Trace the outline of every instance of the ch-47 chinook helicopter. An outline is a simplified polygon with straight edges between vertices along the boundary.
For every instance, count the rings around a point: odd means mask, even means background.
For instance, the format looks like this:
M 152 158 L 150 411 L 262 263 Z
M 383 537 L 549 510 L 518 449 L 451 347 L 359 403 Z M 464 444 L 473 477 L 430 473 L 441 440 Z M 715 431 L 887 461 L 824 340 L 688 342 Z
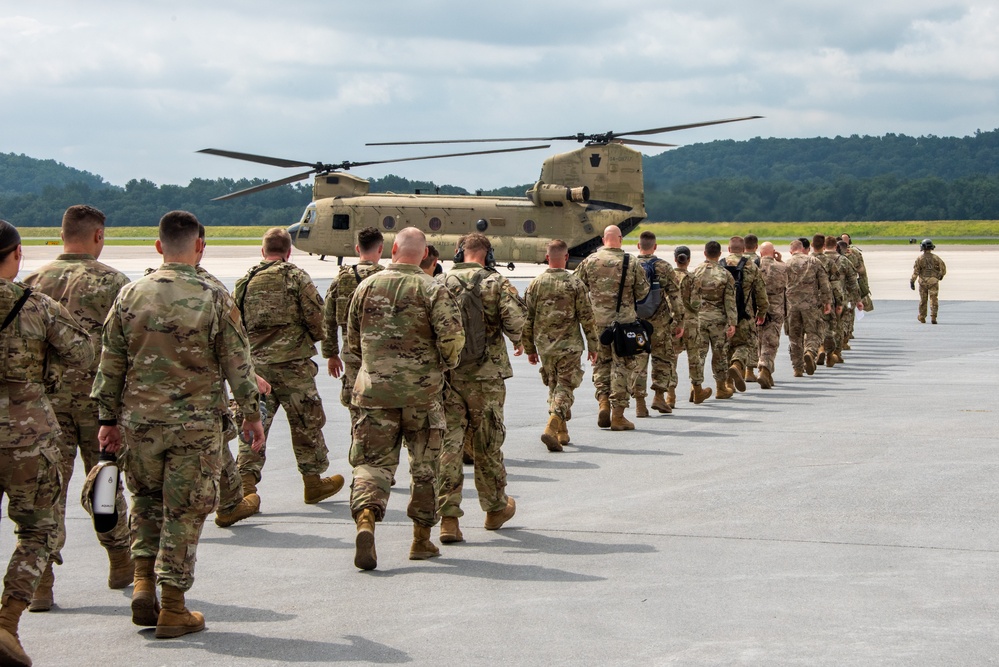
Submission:
M 297 249 L 326 256 L 354 257 L 357 230 L 371 226 L 381 229 L 386 237 L 386 254 L 396 232 L 407 227 L 419 227 L 431 242 L 445 252 L 455 247 L 460 236 L 476 230 L 490 237 L 496 262 L 514 269 L 514 262 L 544 263 L 547 244 L 558 237 L 570 247 L 570 269 L 600 246 L 604 228 L 616 224 L 625 236 L 645 218 L 642 154 L 624 144 L 670 147 L 675 144 L 657 143 L 633 137 L 760 118 L 752 116 L 633 131 L 527 138 L 384 142 L 367 145 L 382 145 L 573 140 L 586 146 L 545 159 L 538 182 L 521 197 L 369 193 L 369 181 L 343 172 L 352 167 L 403 161 L 538 149 L 546 146 L 409 158 L 371 162 L 331 164 L 301 162 L 208 148 L 199 152 L 283 167 L 310 167 L 310 171 L 225 195 L 217 199 L 231 198 L 298 181 L 315 174 L 312 200 L 300 220 L 287 228 Z

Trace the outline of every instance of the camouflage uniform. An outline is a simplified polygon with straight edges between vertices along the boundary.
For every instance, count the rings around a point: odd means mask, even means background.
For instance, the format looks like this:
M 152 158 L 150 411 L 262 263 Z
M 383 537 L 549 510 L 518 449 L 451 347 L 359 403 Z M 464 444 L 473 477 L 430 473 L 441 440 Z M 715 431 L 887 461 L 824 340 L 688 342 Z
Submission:
M 745 313 L 739 313 L 735 333 L 729 341 L 729 361 L 742 363 L 742 371 L 750 367 L 751 358 L 758 357 L 758 343 L 756 343 L 756 325 L 753 319 L 765 316 L 769 309 L 766 288 L 760 270 L 753 261 L 752 256 L 732 252 L 723 262 L 729 266 L 737 266 L 741 258 L 746 257 L 748 261 L 744 264 L 742 287 L 744 299 Z
M 318 475 L 329 467 L 328 452 L 322 430 L 326 420 L 322 403 L 314 381 L 319 369 L 312 358 L 315 354 L 315 342 L 323 340 L 323 301 L 308 274 L 293 264 L 282 260 L 264 260 L 236 282 L 235 296 L 249 338 L 255 372 L 272 385 L 271 393 L 265 397 L 266 413 L 263 426 L 267 435 L 278 407 L 285 408 L 291 432 L 292 446 L 301 475 Z M 266 458 L 266 445 L 255 453 L 249 444 L 240 440 L 237 464 L 241 475 L 251 475 L 259 483 Z
M 826 269 L 834 299 L 833 309 L 826 319 L 826 325 L 823 347 L 826 353 L 838 352 L 841 348 L 841 328 L 842 312 L 836 313 L 836 307 L 845 308 L 848 300 L 846 288 L 846 277 L 844 273 L 844 268 L 840 261 L 841 257 L 836 250 L 826 250 L 819 258 Z
M 341 355 L 338 338 L 338 328 L 346 342 L 348 309 L 351 298 L 358 284 L 368 276 L 385 268 L 381 264 L 364 260 L 354 265 L 342 267 L 331 283 L 326 296 L 323 309 L 323 320 L 325 336 L 321 345 L 322 357 L 326 359 Z M 342 356 L 343 370 L 341 377 L 342 386 L 340 396 L 341 404 L 348 408 L 351 418 L 351 427 L 356 421 L 359 410 L 350 403 L 360 361 L 345 351 Z
M 63 490 L 57 508 L 59 523 L 57 545 L 51 556 L 52 563 L 62 564 L 61 549 L 65 542 L 65 513 L 69 483 L 75 467 L 76 454 L 79 449 L 86 472 L 96 465 L 100 454 L 98 439 L 98 405 L 89 396 L 100 357 L 102 325 L 119 290 L 130 281 L 124 274 L 98 261 L 90 254 L 63 254 L 24 279 L 25 284 L 59 301 L 89 333 L 96 358 L 88 369 L 67 369 L 62 374 L 60 386 L 49 397 L 63 433 L 57 441 L 60 450 Z M 130 543 L 127 515 L 128 511 L 123 492 L 119 490 L 116 500 L 118 524 L 108 533 L 97 533 L 98 540 L 107 549 L 127 549 Z
M 541 361 L 541 376 L 549 390 L 548 398 L 549 412 L 567 421 L 574 401 L 573 390 L 581 385 L 583 374 L 581 360 L 584 350 L 584 335 L 588 349 L 596 351 L 597 345 L 592 313 L 585 287 L 576 276 L 564 269 L 549 268 L 531 282 L 525 293 L 527 315 L 522 338 L 526 354 L 539 354 Z
M 676 364 L 676 353 L 673 346 L 673 330 L 682 325 L 683 305 L 673 268 L 667 261 L 659 259 L 653 267 L 660 282 L 662 293 L 662 301 L 656 312 L 649 320 L 653 326 L 651 338 L 651 353 L 638 355 L 639 370 L 635 378 L 631 394 L 636 397 L 645 397 L 647 393 L 649 359 L 651 359 L 653 391 L 664 392 L 677 383 Z M 639 263 L 653 259 L 653 255 L 638 254 Z
M 946 265 L 937 255 L 927 250 L 920 255 L 915 262 L 911 281 L 915 282 L 918 277 L 919 281 L 920 302 L 918 311 L 920 321 L 924 321 L 927 313 L 927 302 L 929 302 L 930 315 L 934 321 L 938 313 L 938 303 L 939 281 L 943 279 L 946 274 Z
M 738 319 L 736 307 L 734 279 L 728 271 L 715 261 L 708 260 L 696 268 L 692 277 L 691 300 L 691 308 L 697 311 L 700 343 L 700 349 L 696 356 L 698 365 L 696 377 L 703 378 L 703 368 L 709 345 L 712 352 L 712 370 L 717 386 L 721 387 L 727 381 L 729 364 L 728 340 L 726 336 L 727 327 L 736 326 Z M 691 372 L 691 382 L 695 384 L 695 373 Z
M 360 360 L 352 401 L 360 415 L 353 429 L 349 461 L 354 468 L 351 490 L 351 511 L 355 521 L 364 509 L 371 509 L 377 522 L 383 519 L 404 438 L 409 454 L 409 466 L 412 479 L 407 514 L 419 526 L 433 526 L 437 521 L 436 480 L 445 422 L 441 399 L 444 386 L 443 370 L 456 365 L 464 342 L 460 313 L 444 286 L 432 280 L 416 265 L 394 263 L 362 281 L 350 303 L 346 343 L 347 352 Z
M 843 279 L 844 295 L 846 300 L 840 318 L 836 352 L 841 352 L 844 346 L 848 341 L 855 315 L 856 304 L 861 298 L 861 289 L 859 283 L 859 275 L 854 265 L 846 255 L 842 254 L 837 257 Z
M 857 247 L 850 245 L 846 250 L 844 255 L 850 262 L 857 274 L 859 293 L 858 301 L 866 297 L 870 294 L 865 263 L 861 252 Z M 843 313 L 846 315 L 842 330 L 844 347 L 847 347 L 849 339 L 853 338 L 856 315 L 856 302 L 852 302 L 848 313 Z
M 482 364 L 471 364 L 451 370 L 448 379 L 448 388 L 444 396 L 447 428 L 441 455 L 438 499 L 441 515 L 447 517 L 460 517 L 464 515 L 460 507 L 463 487 L 462 448 L 467 431 L 471 431 L 474 460 L 474 476 L 481 509 L 486 512 L 500 511 L 507 506 L 506 477 L 502 448 L 506 433 L 503 409 L 506 395 L 505 380 L 513 375 L 503 333 L 516 345 L 520 344 L 527 317 L 526 307 L 509 280 L 490 270 L 480 283 L 485 323 L 486 350 Z M 452 296 L 462 289 L 455 279 L 467 284 L 483 266 L 473 262 L 454 263 L 444 280 Z
M 40 292 L 33 292 L 14 319 L 0 335 L 0 490 L 8 499 L 7 513 L 16 526 L 17 542 L 5 576 L 1 604 L 6 607 L 10 598 L 28 603 L 53 553 L 59 546 L 59 504 L 62 491 L 59 444 L 60 428 L 56 415 L 45 393 L 45 384 L 52 375 L 45 370 L 59 364 L 77 369 L 86 369 L 93 363 L 94 353 L 87 331 L 77 323 L 62 305 Z M 24 292 L 24 285 L 0 278 L 0 322 L 7 317 Z
M 786 317 L 789 340 L 789 348 L 792 367 L 796 374 L 800 374 L 804 369 L 804 353 L 810 354 L 813 360 L 817 358 L 820 336 L 823 306 L 831 303 L 832 295 L 827 273 L 815 255 L 801 254 L 792 254 L 786 263 L 787 285 L 786 289 L 787 309 Z
M 683 317 L 682 322 L 684 332 L 681 338 L 673 340 L 674 351 L 677 358 L 681 352 L 686 351 L 688 360 L 688 371 L 691 383 L 698 385 L 703 384 L 703 367 L 704 359 L 700 358 L 701 342 L 698 321 L 698 311 L 691 305 L 693 284 L 693 275 L 686 269 L 677 269 L 674 275 L 681 297 Z M 676 390 L 678 379 L 674 371 L 668 390 Z
M 775 358 L 780 340 L 780 335 L 786 317 L 785 306 L 786 299 L 785 294 L 788 280 L 786 266 L 772 257 L 766 257 L 761 260 L 761 269 L 767 293 L 769 308 L 764 324 L 757 326 L 759 350 L 758 355 L 758 368 L 767 368 L 772 374 L 775 369 Z
M 619 311 L 616 310 L 617 298 L 622 275 L 624 252 L 621 248 L 603 247 L 584 259 L 576 269 L 576 274 L 587 288 L 593 312 L 595 332 L 598 337 L 604 329 L 616 321 L 624 323 L 636 321 L 635 302 L 643 298 L 649 293 L 650 286 L 640 263 L 633 256 L 630 260 Z M 630 391 L 640 369 L 638 356 L 620 357 L 614 351 L 612 345 L 599 345 L 598 358 L 593 370 L 593 379 L 596 397 L 608 396 L 612 407 L 628 407 Z
M 758 367 L 760 358 L 759 355 L 760 350 L 759 331 L 755 323 L 750 328 L 750 337 L 748 363 L 746 368 L 753 369 Z M 743 256 L 747 257 L 749 262 L 761 269 L 761 257 L 755 252 L 745 252 Z
M 130 520 L 133 558 L 156 558 L 155 570 L 159 583 L 184 591 L 191 588 L 198 541 L 205 518 L 218 506 L 223 425 L 224 381 L 228 382 L 245 417 L 259 420 L 258 395 L 248 341 L 236 308 L 228 294 L 198 276 L 195 267 L 180 263 L 165 263 L 156 271 L 122 288 L 104 325 L 102 357 L 91 395 L 99 402 L 101 423 L 120 423 L 125 450 L 123 465 L 127 484 L 133 496 Z

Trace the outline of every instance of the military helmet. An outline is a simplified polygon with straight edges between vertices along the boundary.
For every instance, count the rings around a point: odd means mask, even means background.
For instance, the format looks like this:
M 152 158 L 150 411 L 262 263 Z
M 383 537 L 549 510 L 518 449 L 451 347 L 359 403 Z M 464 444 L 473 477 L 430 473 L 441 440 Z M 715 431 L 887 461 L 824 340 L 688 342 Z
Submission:
M 921 242 L 921 250 L 925 251 L 929 250 L 933 250 L 935 247 L 931 239 L 927 238 Z

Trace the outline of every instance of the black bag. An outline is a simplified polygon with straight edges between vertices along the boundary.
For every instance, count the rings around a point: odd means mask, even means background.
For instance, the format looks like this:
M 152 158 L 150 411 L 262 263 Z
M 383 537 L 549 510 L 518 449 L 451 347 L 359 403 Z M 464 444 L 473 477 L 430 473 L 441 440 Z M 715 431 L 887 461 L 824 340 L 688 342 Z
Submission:
M 653 327 L 650 322 L 639 319 L 628 323 L 621 323 L 616 320 L 601 333 L 600 342 L 604 345 L 613 345 L 614 353 L 621 357 L 628 357 L 651 352 L 651 338 Z M 620 311 L 622 297 L 630 256 L 625 253 L 616 306 L 616 311 Z

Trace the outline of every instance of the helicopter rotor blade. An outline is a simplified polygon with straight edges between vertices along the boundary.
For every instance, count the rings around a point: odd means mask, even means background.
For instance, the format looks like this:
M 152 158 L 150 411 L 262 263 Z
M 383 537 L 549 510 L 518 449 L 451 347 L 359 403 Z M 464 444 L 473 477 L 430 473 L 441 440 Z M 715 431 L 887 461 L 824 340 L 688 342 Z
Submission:
M 304 180 L 313 174 L 316 170 L 311 170 L 296 175 L 273 181 L 271 181 L 214 198 L 210 201 L 220 201 L 238 197 L 274 188 Z
M 614 139 L 624 144 L 633 145 L 665 147 L 678 147 L 674 144 L 654 142 L 643 140 L 626 138 Z
M 271 166 L 284 167 L 315 167 L 315 163 L 310 163 L 294 160 L 264 156 L 226 150 L 207 148 L 196 152 L 229 158 L 259 163 Z
M 352 167 L 422 160 L 465 156 L 507 153 L 537 150 L 549 148 L 551 144 L 540 145 L 527 147 L 508 149 L 498 149 L 483 151 L 477 151 L 434 155 L 404 158 L 374 161 L 356 162 L 342 163 L 341 167 L 347 169 Z
M 530 138 L 505 138 L 483 139 L 449 140 L 400 141 L 396 142 L 373 142 L 364 144 L 367 146 L 385 146 L 408 145 L 450 144 L 453 143 L 478 143 L 501 142 L 540 141 L 550 141 L 561 138 L 557 137 L 532 137 Z
M 715 125 L 764 118 L 761 116 L 744 117 L 709 121 L 680 125 L 628 132 L 610 132 L 611 135 L 616 137 L 630 135 L 645 135 L 662 133 L 682 130 Z

